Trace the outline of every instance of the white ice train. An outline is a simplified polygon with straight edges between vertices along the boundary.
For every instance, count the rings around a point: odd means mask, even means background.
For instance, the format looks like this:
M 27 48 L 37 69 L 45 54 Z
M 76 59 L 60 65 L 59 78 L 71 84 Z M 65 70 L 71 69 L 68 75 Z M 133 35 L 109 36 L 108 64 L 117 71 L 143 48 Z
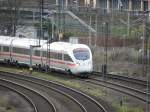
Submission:
M 89 74 L 87 73 L 91 73 L 93 69 L 92 54 L 90 49 L 87 45 L 81 44 L 73 44 L 66 42 L 54 42 L 49 45 L 48 45 L 46 40 L 41 40 L 40 43 L 40 47 L 36 47 L 31 50 L 30 49 L 30 45 L 35 46 L 38 44 L 38 40 L 36 39 L 21 38 L 17 37 L 0 36 L 0 61 L 13 62 L 25 64 L 29 66 L 30 64 L 30 55 L 31 51 L 32 51 L 32 65 L 38 67 L 47 67 L 51 69 L 60 70 L 68 72 L 71 74 L 81 75 L 86 77 Z

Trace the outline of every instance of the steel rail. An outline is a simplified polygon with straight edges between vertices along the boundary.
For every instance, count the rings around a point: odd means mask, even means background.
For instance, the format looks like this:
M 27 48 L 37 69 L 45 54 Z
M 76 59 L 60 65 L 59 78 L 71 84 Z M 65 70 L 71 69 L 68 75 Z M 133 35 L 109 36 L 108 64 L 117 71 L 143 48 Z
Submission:
M 34 103 L 31 98 L 30 98 L 23 93 L 19 91 L 16 89 L 14 89 L 2 84 L 0 84 L 0 86 L 1 86 L 10 90 L 18 94 L 22 97 L 27 101 L 28 101 L 29 104 L 33 107 L 34 111 L 34 112 L 38 112 L 37 109 L 36 105 Z
M 84 111 L 82 112 L 87 112 L 86 108 L 77 100 L 75 98 L 68 94 L 62 91 L 61 91 L 58 89 L 45 85 L 41 83 L 36 82 L 29 79 L 26 79 L 12 75 L 6 74 L 4 74 L 4 75 L 0 73 L 1 78 L 3 76 L 7 76 L 8 75 L 10 79 L 11 78 L 12 78 L 20 80 L 24 80 L 24 81 L 32 83 L 46 88 L 46 89 L 50 89 L 61 94 L 65 96 L 71 100 L 73 100 L 78 106 L 79 104 L 79 107 Z
M 67 93 L 73 97 L 74 97 L 78 98 L 78 102 L 79 100 L 81 104 L 82 102 L 82 106 L 83 104 L 85 108 L 86 107 L 88 112 L 90 112 L 90 110 L 96 112 L 107 112 L 107 110 L 97 101 L 91 97 L 80 91 L 78 91 L 69 87 L 62 85 L 64 84 L 59 84 L 55 82 L 44 79 L 38 78 L 33 76 L 21 75 L 12 73 L 10 74 L 9 72 L 4 72 L 2 73 L 7 73 L 11 75 L 11 74 L 19 76 L 19 77 L 26 78 L 33 80 L 36 82 L 36 81 L 40 81 L 39 82 L 49 86 L 51 86 L 55 88 L 59 89 L 64 92 Z M 87 102 L 84 101 L 86 100 Z M 90 107 L 93 106 L 95 107 Z M 91 104 L 88 104 L 89 103 Z M 94 109 L 96 110 L 93 110 Z
M 145 80 L 143 80 L 135 78 L 124 76 L 113 74 L 109 74 L 109 73 L 104 76 L 101 72 L 93 72 L 92 74 L 97 76 L 109 78 L 114 79 L 120 80 L 132 83 L 140 85 L 147 86 L 147 81 Z M 148 82 L 149 88 L 150 86 L 150 82 Z
M 96 79 L 90 79 L 86 80 L 82 80 L 84 81 L 95 85 L 106 87 L 116 91 L 118 91 L 122 93 L 127 94 L 140 100 L 146 102 L 150 103 L 150 98 L 147 102 L 147 99 L 145 99 L 147 95 L 150 97 L 150 94 L 148 94 L 145 92 L 138 90 L 134 88 L 129 87 L 119 84 L 109 82 L 104 80 Z M 126 90 L 121 90 L 124 89 Z M 132 93 L 133 92 L 135 93 Z
M 45 103 L 48 103 L 46 104 L 50 107 L 47 108 L 51 109 L 46 111 L 49 112 L 56 112 L 56 109 L 52 102 L 46 97 L 39 92 L 35 90 L 25 86 L 12 81 L 0 78 L 0 83 L 1 83 L 9 84 L 9 86 L 13 86 L 17 88 L 17 87 L 21 87 L 18 89 L 22 89 L 27 90 L 27 91 L 32 93 L 33 95 L 33 92 L 35 96 L 36 94 L 36 98 L 38 95 L 38 97 L 43 99 Z M 38 111 L 39 112 L 40 112 L 39 109 L 40 108 L 36 106 L 36 107 Z M 42 108 L 40 109 L 48 109 L 46 108 L 40 107 Z M 41 101 L 42 100 L 38 101 L 41 102 Z M 33 103 L 38 103 L 36 102 L 35 102 Z M 37 97 L 36 99 L 38 99 Z

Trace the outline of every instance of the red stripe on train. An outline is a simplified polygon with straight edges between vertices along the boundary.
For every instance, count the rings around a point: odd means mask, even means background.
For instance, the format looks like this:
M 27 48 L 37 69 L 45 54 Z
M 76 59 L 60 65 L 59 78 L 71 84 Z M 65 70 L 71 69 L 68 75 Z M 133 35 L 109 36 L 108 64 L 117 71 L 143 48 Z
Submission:
M 14 58 L 15 57 L 23 59 L 30 59 L 30 56 L 28 55 L 21 55 L 14 53 L 11 54 Z M 49 65 L 50 63 L 61 64 L 65 64 L 65 61 L 64 61 L 51 60 L 49 61 Z M 73 63 L 70 63 L 66 62 L 66 66 L 67 65 L 71 67 L 75 67 L 77 65 Z M 0 55 L 3 55 L 10 56 L 10 54 L 11 53 L 5 52 L 1 52 Z M 41 57 L 34 56 L 31 57 L 35 60 L 41 60 L 41 58 Z M 49 59 L 48 59 L 44 57 L 42 57 L 42 61 L 43 59 L 45 61 L 49 60 Z

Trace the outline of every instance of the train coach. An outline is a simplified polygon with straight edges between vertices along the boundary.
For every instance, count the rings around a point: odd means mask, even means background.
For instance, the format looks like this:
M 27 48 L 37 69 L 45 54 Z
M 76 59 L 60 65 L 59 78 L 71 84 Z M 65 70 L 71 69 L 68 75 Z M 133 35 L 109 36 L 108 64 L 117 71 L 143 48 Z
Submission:
M 49 68 L 47 69 L 59 70 L 67 72 L 71 74 L 78 75 L 85 77 L 87 77 L 89 73 L 91 73 L 93 70 L 92 54 L 90 49 L 87 45 L 81 44 L 73 44 L 66 42 L 53 42 L 49 44 L 48 44 L 46 40 L 40 40 L 40 46 L 38 47 L 34 47 L 31 51 L 31 46 L 35 46 L 39 45 L 39 40 L 37 39 L 32 39 L 15 37 L 1 36 L 0 37 L 0 60 L 3 61 L 11 63 L 21 64 L 25 64 L 29 66 L 30 66 L 31 62 L 30 63 L 32 55 L 32 66 L 37 68 L 38 67 L 45 69 Z

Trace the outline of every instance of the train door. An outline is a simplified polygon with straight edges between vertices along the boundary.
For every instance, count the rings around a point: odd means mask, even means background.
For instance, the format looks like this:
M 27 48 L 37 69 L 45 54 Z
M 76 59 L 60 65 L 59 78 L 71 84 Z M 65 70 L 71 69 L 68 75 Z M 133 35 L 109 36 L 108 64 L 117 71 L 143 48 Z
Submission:
M 72 59 L 68 54 L 64 54 L 65 67 L 65 70 L 70 71 L 71 71 L 72 67 L 71 65 L 74 64 L 73 60 Z
M 1 49 L 0 58 L 1 60 L 5 59 L 3 57 L 3 45 L 1 45 Z
M 3 57 L 4 59 L 8 59 L 9 61 L 10 57 L 10 50 L 8 46 L 3 46 Z
M 62 59 L 64 63 L 63 68 L 66 72 L 68 68 L 67 66 L 67 62 L 65 60 L 65 55 L 67 54 L 62 54 Z
M 40 54 L 40 61 L 42 66 L 47 64 L 48 63 L 47 60 L 48 56 L 47 51 L 42 51 L 41 49 Z
M 56 58 L 55 63 L 57 68 L 61 70 L 64 70 L 64 64 L 65 66 L 63 59 L 63 54 L 61 53 L 55 53 L 55 57 L 56 55 L 55 60 Z
M 10 60 L 12 63 L 13 59 L 12 53 L 13 51 L 13 47 L 12 42 L 9 47 L 10 55 Z
M 0 44 L 0 61 L 2 59 L 1 55 L 2 51 L 2 46 Z

